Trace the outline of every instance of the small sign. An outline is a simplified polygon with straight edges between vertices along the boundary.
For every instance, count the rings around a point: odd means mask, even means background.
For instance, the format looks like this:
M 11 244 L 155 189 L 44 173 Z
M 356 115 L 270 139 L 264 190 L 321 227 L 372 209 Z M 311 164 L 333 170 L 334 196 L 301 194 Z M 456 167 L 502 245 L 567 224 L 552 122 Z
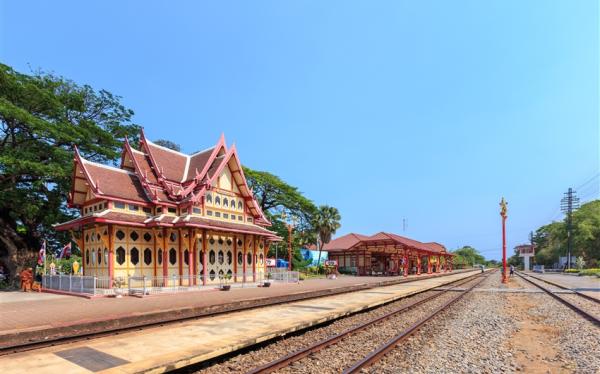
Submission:
M 324 264 L 326 265 L 324 266 L 337 266 L 337 260 L 326 260 Z
M 266 263 L 267 267 L 276 267 L 276 259 L 266 259 Z

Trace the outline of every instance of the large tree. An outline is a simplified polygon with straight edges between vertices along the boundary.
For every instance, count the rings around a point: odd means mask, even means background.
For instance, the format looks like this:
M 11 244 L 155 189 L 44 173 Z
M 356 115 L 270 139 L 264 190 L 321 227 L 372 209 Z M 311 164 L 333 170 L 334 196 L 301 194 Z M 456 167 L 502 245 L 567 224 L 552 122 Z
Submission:
M 66 201 L 70 189 L 73 164 L 73 146 L 77 145 L 86 159 L 105 163 L 118 160 L 125 135 L 136 143 L 140 128 L 131 122 L 133 112 L 122 105 L 119 97 L 104 90 L 98 91 L 87 85 L 79 85 L 65 78 L 44 72 L 36 72 L 28 75 L 16 72 L 8 66 L 0 63 L 0 261 L 9 271 L 13 279 L 22 266 L 31 266 L 43 239 L 49 240 L 50 248 L 58 246 L 58 241 L 66 241 L 66 237 L 57 235 L 52 228 L 52 224 L 74 217 L 78 212 L 67 208 Z
M 474 248 L 470 246 L 463 246 L 463 247 L 452 252 L 455 256 L 453 262 L 456 264 L 461 264 L 464 266 L 482 264 L 486 264 L 485 258 Z
M 313 218 L 313 226 L 320 240 L 318 248 L 319 252 L 317 265 L 320 265 L 321 254 L 323 246 L 331 241 L 332 237 L 341 226 L 340 222 L 341 216 L 337 208 L 325 205 L 321 205 Z
M 283 212 L 288 218 L 295 217 L 295 224 L 293 240 L 293 247 L 296 247 L 316 244 L 316 234 L 313 224 L 313 218 L 318 210 L 314 203 L 303 195 L 296 187 L 290 185 L 279 178 L 279 177 L 268 172 L 254 170 L 244 166 L 244 173 L 247 179 L 249 186 L 253 191 L 256 198 L 260 206 L 272 223 L 271 229 L 284 239 L 288 238 L 288 231 L 286 223 L 282 217 Z M 287 256 L 287 246 L 281 246 L 281 256 Z

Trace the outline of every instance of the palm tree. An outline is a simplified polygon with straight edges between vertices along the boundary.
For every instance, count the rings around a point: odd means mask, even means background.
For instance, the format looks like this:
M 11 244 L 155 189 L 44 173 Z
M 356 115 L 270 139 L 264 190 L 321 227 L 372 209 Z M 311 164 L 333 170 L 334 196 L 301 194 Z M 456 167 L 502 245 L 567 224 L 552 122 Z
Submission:
M 321 205 L 313 218 L 313 226 L 318 236 L 318 248 L 319 252 L 317 266 L 320 265 L 321 254 L 323 246 L 331 241 L 332 237 L 341 226 L 340 222 L 341 216 L 337 208 L 325 205 Z

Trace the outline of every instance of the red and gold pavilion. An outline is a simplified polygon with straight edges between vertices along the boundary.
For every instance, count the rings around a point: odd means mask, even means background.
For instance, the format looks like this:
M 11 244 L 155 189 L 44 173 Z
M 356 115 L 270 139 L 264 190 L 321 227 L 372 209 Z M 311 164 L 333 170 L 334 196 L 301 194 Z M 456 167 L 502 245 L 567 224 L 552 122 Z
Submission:
M 113 167 L 85 160 L 75 149 L 73 180 L 68 202 L 69 206 L 80 209 L 81 217 L 55 226 L 57 230 L 68 230 L 81 250 L 84 275 L 107 277 L 111 282 L 118 277 L 138 276 L 145 277 L 178 277 L 180 284 L 189 284 L 193 282 L 214 283 L 229 275 L 234 282 L 262 279 L 266 266 L 266 258 L 269 242 L 279 240 L 275 233 L 266 229 L 270 224 L 248 186 L 235 146 L 227 148 L 223 135 L 214 147 L 189 155 L 160 146 L 146 139 L 142 130 L 139 150 L 135 149 L 126 141 L 123 148 L 120 168 Z
M 402 275 L 441 272 L 441 271 L 452 271 L 452 253 L 448 252 L 444 246 L 434 242 L 424 243 L 392 233 L 381 232 L 371 236 L 352 233 L 339 237 L 324 245 L 323 250 L 328 251 L 329 260 L 337 260 L 339 271 L 362 275 Z

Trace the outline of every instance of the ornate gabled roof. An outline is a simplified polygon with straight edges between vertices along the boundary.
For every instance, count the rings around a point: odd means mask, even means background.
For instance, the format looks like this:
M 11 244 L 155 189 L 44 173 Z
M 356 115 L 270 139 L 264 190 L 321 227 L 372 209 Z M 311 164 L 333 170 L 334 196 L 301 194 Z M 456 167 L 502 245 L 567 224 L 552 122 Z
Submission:
M 255 224 L 270 225 L 247 184 L 234 144 L 228 151 L 223 134 L 214 147 L 189 155 L 159 146 L 146 139 L 143 130 L 140 137 L 141 150 L 135 150 L 126 138 L 122 154 L 121 169 L 83 160 L 76 147 L 74 177 L 80 176 L 79 188 L 82 189 L 84 179 L 95 195 L 115 198 L 127 201 L 172 205 L 191 203 L 199 204 L 206 191 L 216 186 L 218 177 L 228 165 L 232 173 L 233 180 L 246 201 L 246 205 L 254 219 Z M 81 205 L 84 192 L 75 190 L 75 177 L 69 201 L 70 204 L 76 206 Z M 79 194 L 76 202 L 73 198 L 75 194 Z

